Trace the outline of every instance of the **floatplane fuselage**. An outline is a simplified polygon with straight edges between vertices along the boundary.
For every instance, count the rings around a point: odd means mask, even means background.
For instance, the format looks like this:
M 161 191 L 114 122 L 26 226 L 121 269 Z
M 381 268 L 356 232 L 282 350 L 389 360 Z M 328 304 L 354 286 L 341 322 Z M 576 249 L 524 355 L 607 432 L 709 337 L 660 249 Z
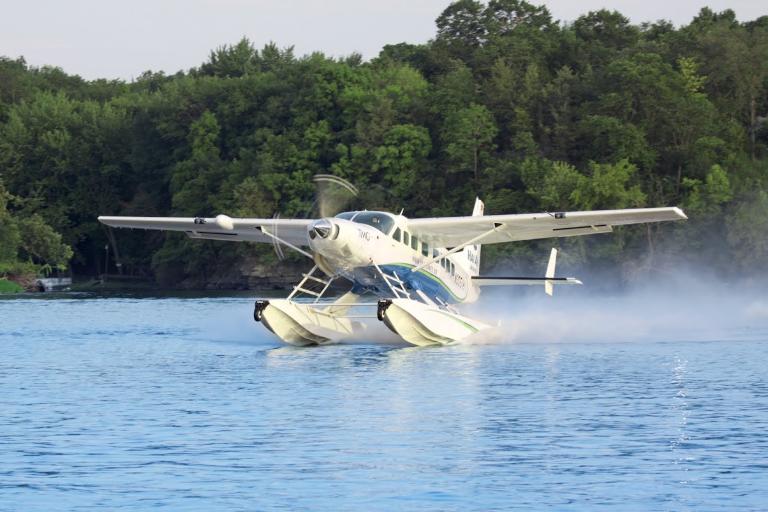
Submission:
M 491 326 L 464 315 L 458 309 L 460 305 L 477 301 L 484 285 L 542 285 L 549 296 L 556 284 L 582 284 L 575 278 L 555 277 L 556 250 L 552 249 L 545 275 L 541 277 L 484 277 L 479 275 L 482 244 L 603 233 L 610 232 L 617 225 L 685 219 L 683 212 L 677 208 L 665 208 L 484 216 L 484 204 L 477 199 L 472 216 L 460 217 L 415 219 L 380 211 L 354 211 L 317 219 L 235 219 L 222 215 L 211 218 L 103 217 L 98 219 L 109 226 L 183 231 L 191 238 L 236 241 L 266 242 L 289 247 L 312 259 L 315 264 L 285 299 L 256 300 L 254 317 L 287 344 L 302 346 L 328 343 L 364 336 L 366 325 L 361 319 L 376 318 L 407 342 L 419 346 L 455 343 Z M 351 285 L 346 293 L 333 299 L 328 297 L 336 287 L 331 285 L 338 279 Z
M 434 247 L 409 232 L 406 218 L 383 212 L 344 212 L 340 217 L 319 220 L 310 227 L 310 247 L 314 254 L 314 260 L 321 263 L 323 271 L 330 275 L 337 275 L 345 278 L 353 283 L 353 290 L 362 293 L 371 293 L 380 297 L 390 297 L 393 292 L 389 282 L 382 275 L 397 277 L 407 290 L 422 293 L 432 300 L 447 304 L 474 302 L 479 296 L 479 288 L 472 283 L 472 274 L 476 275 L 480 249 L 476 246 L 451 254 L 444 248 Z

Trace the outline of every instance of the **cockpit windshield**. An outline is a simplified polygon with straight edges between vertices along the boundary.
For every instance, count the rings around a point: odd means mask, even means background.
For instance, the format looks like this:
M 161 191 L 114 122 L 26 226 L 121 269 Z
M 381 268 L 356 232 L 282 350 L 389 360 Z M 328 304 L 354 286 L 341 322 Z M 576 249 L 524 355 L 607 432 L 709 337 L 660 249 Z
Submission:
M 358 213 L 354 218 L 353 221 L 357 223 L 365 224 L 376 228 L 385 234 L 389 234 L 394 226 L 395 222 L 391 215 L 381 212 L 366 211 Z
M 395 221 L 392 215 L 384 212 L 368 211 L 362 211 L 358 212 L 346 212 L 336 215 L 336 217 L 347 220 L 351 220 L 354 222 L 368 225 L 376 228 L 385 234 L 389 234 L 394 227 Z

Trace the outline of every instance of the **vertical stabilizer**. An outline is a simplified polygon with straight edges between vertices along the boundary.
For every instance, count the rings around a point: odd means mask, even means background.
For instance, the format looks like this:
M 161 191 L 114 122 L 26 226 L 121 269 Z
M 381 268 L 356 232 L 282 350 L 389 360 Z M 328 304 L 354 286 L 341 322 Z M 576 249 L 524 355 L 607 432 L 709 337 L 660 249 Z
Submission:
M 546 279 L 551 279 L 555 277 L 556 264 L 556 260 L 558 251 L 554 248 L 552 248 L 545 275 Z M 554 295 L 553 294 L 553 285 L 551 281 L 545 281 L 544 285 L 545 287 L 545 293 L 550 296 Z
M 471 276 L 478 276 L 479 274 L 481 250 L 481 245 L 477 244 L 478 245 L 471 245 L 464 248 L 461 253 L 466 262 L 466 267 Z M 472 216 L 480 216 L 484 215 L 484 203 L 478 198 L 476 198 Z

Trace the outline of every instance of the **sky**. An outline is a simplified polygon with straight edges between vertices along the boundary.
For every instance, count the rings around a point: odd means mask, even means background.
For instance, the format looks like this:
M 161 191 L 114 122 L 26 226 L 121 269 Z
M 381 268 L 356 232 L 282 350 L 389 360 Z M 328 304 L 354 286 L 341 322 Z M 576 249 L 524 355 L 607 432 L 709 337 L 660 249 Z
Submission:
M 237 0 L 60 0 L 0 0 L 0 56 L 15 58 L 22 56 L 32 66 L 53 65 L 88 79 L 101 78 L 131 80 L 148 70 L 172 73 L 200 65 L 217 46 L 235 43 L 245 35 L 259 48 L 272 40 L 281 47 L 294 46 L 297 55 L 319 51 L 337 57 L 359 52 L 367 59 L 376 56 L 384 45 L 401 42 L 422 43 L 432 38 L 435 32 L 434 21 L 448 4 L 449 0 Z M 636 23 L 666 19 L 678 25 L 687 24 L 705 4 L 717 11 L 732 8 L 742 22 L 768 14 L 768 4 L 763 0 L 579 0 L 528 0 L 532 3 L 546 5 L 556 20 L 571 21 L 591 10 L 605 8 L 618 10 Z

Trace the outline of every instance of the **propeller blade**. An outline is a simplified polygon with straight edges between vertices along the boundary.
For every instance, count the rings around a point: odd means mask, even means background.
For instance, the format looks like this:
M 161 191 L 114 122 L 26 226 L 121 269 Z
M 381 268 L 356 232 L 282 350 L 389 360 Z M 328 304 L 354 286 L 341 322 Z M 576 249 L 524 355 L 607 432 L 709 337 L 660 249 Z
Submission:
M 279 261 L 283 261 L 285 258 L 284 252 L 280 244 L 277 240 L 279 236 L 277 225 L 277 222 L 273 222 L 271 226 L 271 233 L 276 236 L 272 240 L 274 251 Z M 280 216 L 279 212 L 277 212 L 272 216 L 275 221 L 279 220 Z
M 319 218 L 332 217 L 338 213 L 356 197 L 359 193 L 358 189 L 348 181 L 337 176 L 326 174 L 318 174 L 313 177 L 313 181 L 316 185 L 316 196 L 315 203 Z

